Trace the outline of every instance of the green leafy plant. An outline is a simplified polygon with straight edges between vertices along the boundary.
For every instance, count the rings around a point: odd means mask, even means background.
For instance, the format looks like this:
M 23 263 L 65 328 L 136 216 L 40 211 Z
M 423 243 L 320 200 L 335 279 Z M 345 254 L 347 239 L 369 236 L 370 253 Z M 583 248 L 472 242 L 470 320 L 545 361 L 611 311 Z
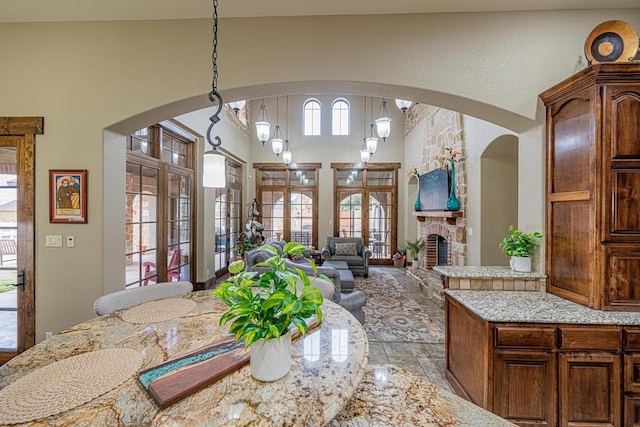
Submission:
M 499 242 L 499 246 L 502 251 L 509 256 L 528 257 L 532 257 L 536 248 L 540 245 L 538 240 L 544 236 L 539 232 L 535 232 L 527 234 L 523 232 L 511 225 L 510 225 L 508 231 L 510 232 Z
M 419 238 L 419 239 L 414 241 L 406 240 L 405 244 L 409 255 L 409 258 L 413 260 L 417 260 L 421 251 L 423 250 L 426 244 L 425 240 L 423 238 Z
M 321 322 L 323 297 L 319 290 L 311 285 L 311 280 L 305 272 L 297 268 L 293 269 L 286 267 L 285 258 L 303 252 L 306 248 L 298 242 L 289 242 L 284 246 L 282 255 L 271 245 L 262 246 L 257 249 L 270 252 L 273 256 L 263 262 L 257 263 L 254 267 L 269 267 L 268 271 L 260 274 L 256 272 L 246 272 L 244 261 L 236 261 L 229 265 L 230 278 L 212 292 L 231 308 L 220 317 L 220 326 L 231 321 L 230 332 L 235 335 L 236 340 L 244 339 L 245 348 L 261 339 L 278 339 L 289 331 L 294 324 L 302 335 L 306 335 L 307 327 L 305 320 L 315 315 Z M 302 290 L 297 293 L 297 282 L 302 282 Z M 317 271 L 314 263 L 310 262 L 315 275 Z

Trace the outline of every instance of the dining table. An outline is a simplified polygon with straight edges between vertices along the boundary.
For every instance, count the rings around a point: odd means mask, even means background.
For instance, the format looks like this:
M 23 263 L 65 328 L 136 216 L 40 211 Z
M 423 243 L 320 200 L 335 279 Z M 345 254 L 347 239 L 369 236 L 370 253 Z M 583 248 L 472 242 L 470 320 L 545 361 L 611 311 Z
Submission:
M 44 425 L 159 426 L 164 425 L 249 426 L 321 426 L 333 419 L 355 393 L 367 370 L 369 355 L 369 344 L 363 327 L 349 312 L 333 302 L 325 300 L 322 306 L 323 318 L 320 324 L 292 342 L 291 369 L 285 377 L 273 382 L 261 382 L 252 377 L 249 365 L 245 365 L 162 409 L 139 380 L 139 373 L 200 349 L 229 335 L 228 325 L 219 326 L 219 318 L 229 308 L 209 291 L 197 291 L 180 296 L 146 303 L 87 320 L 37 344 L 0 367 L 0 424 L 37 426 Z M 146 304 L 156 304 L 156 311 L 144 310 Z M 157 311 L 158 304 L 168 308 L 166 312 Z

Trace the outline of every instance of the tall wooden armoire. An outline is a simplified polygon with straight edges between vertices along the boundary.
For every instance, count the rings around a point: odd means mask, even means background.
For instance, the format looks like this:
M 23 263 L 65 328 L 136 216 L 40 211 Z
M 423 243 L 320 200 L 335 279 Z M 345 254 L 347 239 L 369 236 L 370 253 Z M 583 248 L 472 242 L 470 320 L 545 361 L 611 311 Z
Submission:
M 549 292 L 595 309 L 640 311 L 640 63 L 596 64 L 572 76 L 539 95 L 546 106 L 547 132 L 546 272 L 548 276 L 547 288 Z

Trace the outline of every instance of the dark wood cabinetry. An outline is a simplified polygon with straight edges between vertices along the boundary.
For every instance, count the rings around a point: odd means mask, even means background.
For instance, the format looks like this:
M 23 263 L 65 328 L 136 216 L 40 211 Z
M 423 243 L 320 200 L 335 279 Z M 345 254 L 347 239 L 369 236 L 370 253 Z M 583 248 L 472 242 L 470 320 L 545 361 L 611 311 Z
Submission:
M 640 64 L 627 63 L 623 64 L 602 64 L 589 67 L 539 95 L 547 107 L 547 204 L 546 257 L 547 291 L 595 309 L 618 310 L 640 310 Z
M 640 329 L 611 325 L 536 324 L 490 322 L 479 317 L 447 294 L 445 301 L 447 338 L 446 351 L 446 376 L 456 392 L 488 410 L 523 427 L 544 426 L 631 426 L 640 421 Z

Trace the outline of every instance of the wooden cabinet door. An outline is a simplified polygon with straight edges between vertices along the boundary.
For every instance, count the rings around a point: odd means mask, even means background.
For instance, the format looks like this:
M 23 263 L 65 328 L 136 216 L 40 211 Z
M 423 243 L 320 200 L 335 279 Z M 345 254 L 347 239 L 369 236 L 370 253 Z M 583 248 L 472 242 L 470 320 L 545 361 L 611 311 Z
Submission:
M 499 350 L 495 352 L 494 365 L 494 413 L 515 423 L 522 427 L 545 426 L 555 426 L 557 409 L 556 368 L 556 361 L 555 354 L 549 351 L 515 350 Z
M 640 132 L 640 84 L 634 82 L 620 83 L 609 83 L 604 86 L 602 103 L 603 107 L 602 133 L 603 143 L 603 184 L 602 211 L 604 215 L 601 230 L 602 241 L 640 243 L 640 217 L 638 213 L 640 206 L 640 145 L 638 139 Z
M 626 396 L 624 406 L 625 404 L 625 415 L 624 426 L 629 427 L 640 427 L 640 396 Z
M 609 353 L 577 353 L 560 353 L 558 357 L 560 420 L 560 426 L 621 426 L 621 403 L 622 399 L 621 376 L 621 355 Z

